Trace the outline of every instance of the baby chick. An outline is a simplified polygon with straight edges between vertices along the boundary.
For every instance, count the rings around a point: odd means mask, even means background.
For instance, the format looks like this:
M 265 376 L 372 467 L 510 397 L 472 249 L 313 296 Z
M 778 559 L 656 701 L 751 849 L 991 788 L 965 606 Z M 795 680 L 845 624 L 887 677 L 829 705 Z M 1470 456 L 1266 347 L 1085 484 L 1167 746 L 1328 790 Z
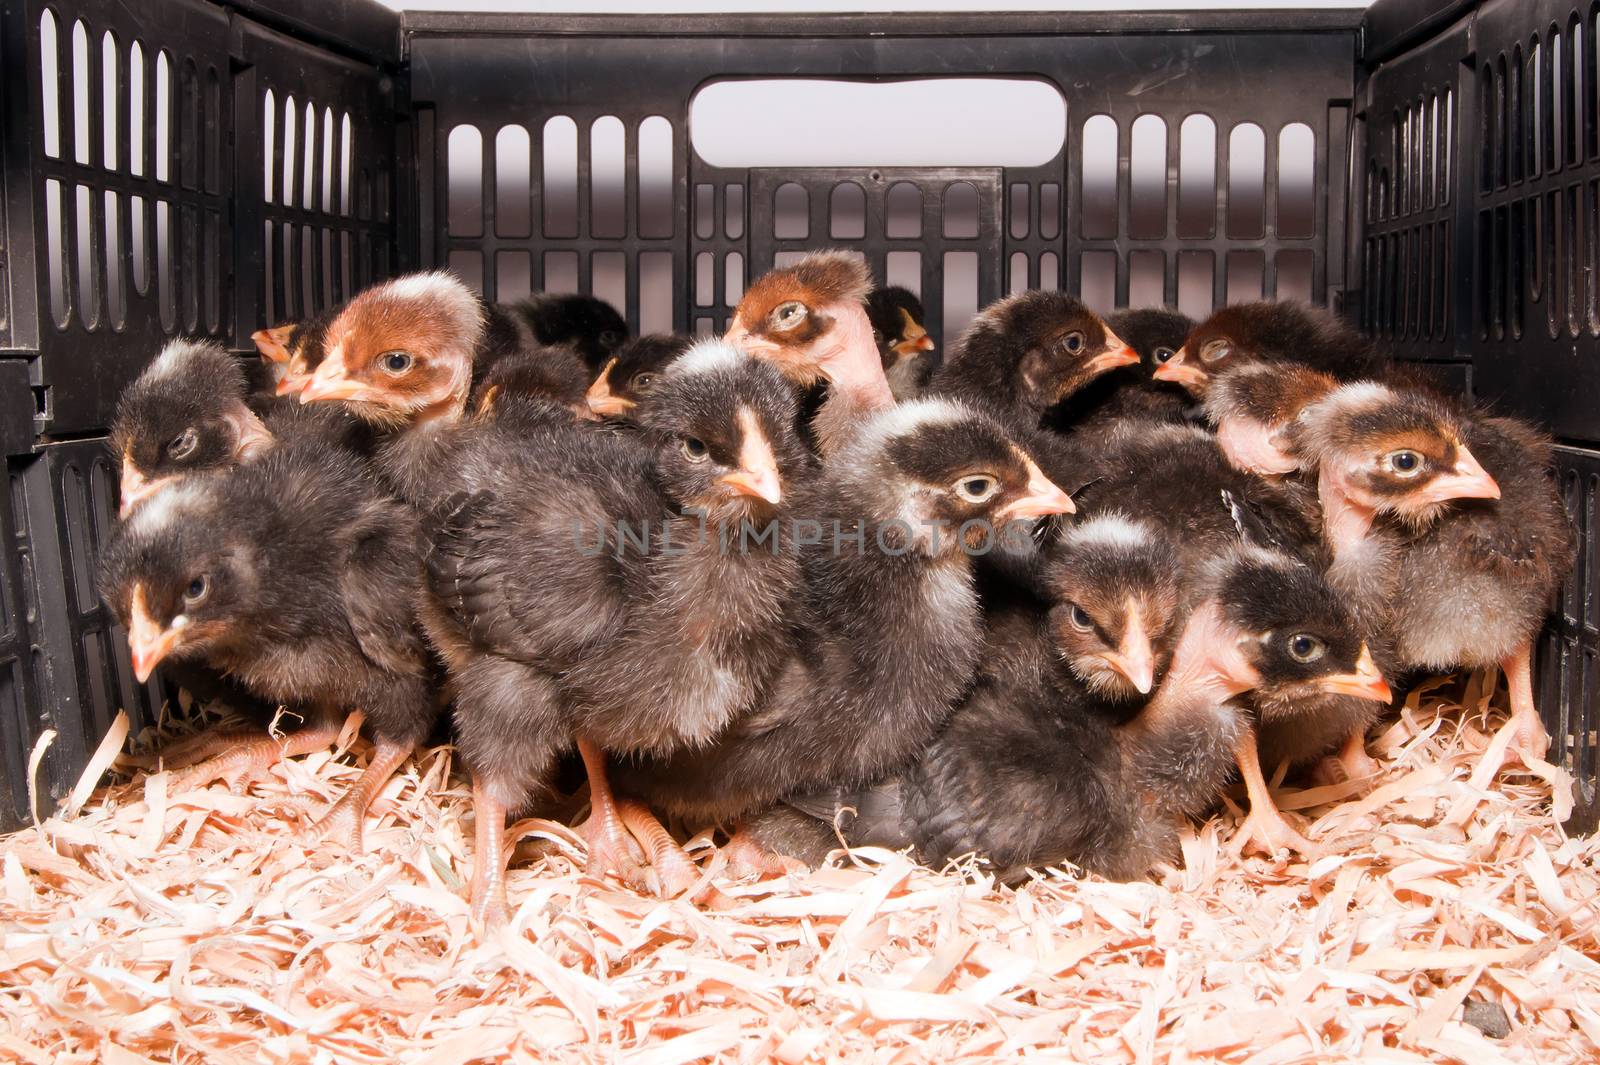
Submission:
M 1401 668 L 1440 671 L 1498 665 L 1507 677 L 1513 717 L 1491 744 L 1471 781 L 1484 788 L 1512 752 L 1532 767 L 1543 763 L 1549 744 L 1532 695 L 1531 648 L 1555 593 L 1575 562 L 1575 535 L 1551 475 L 1550 438 L 1519 421 L 1460 410 L 1432 395 L 1367 382 L 1343 386 L 1302 411 L 1284 433 L 1289 448 L 1316 474 L 1325 530 L 1335 558 L 1331 573 L 1386 631 Z
M 134 670 L 142 683 L 164 659 L 203 661 L 271 700 L 314 707 L 314 719 L 283 745 L 264 737 L 231 752 L 228 774 L 257 772 L 284 756 L 326 746 L 345 713 L 361 709 L 378 745 L 366 772 L 314 829 L 360 848 L 364 812 L 388 778 L 433 725 L 437 710 L 430 679 L 430 655 L 411 617 L 420 579 L 416 555 L 417 524 L 410 509 L 381 495 L 354 455 L 313 441 L 281 444 L 230 475 L 194 478 L 169 486 L 137 511 L 107 547 L 100 588 L 128 632 Z
M 258 330 L 251 336 L 262 358 L 276 370 L 275 395 L 295 397 L 305 386 L 324 356 L 326 329 L 339 309 L 334 307 L 308 318 Z
M 805 599 L 791 620 L 795 647 L 759 705 L 736 719 L 710 743 L 618 768 L 626 788 L 694 822 L 735 821 L 759 812 L 786 796 L 827 786 L 858 787 L 877 781 L 926 747 L 973 676 L 984 637 L 973 571 L 974 553 L 1014 520 L 1073 512 L 1073 504 L 994 418 L 951 400 L 924 398 L 875 415 L 825 469 L 794 525 L 805 579 Z
M 589 374 L 596 372 L 627 340 L 629 331 L 625 320 L 609 303 L 588 295 L 540 293 L 506 306 L 506 310 L 525 323 L 537 345 L 546 347 L 565 346 L 577 351 Z
M 910 290 L 897 286 L 889 286 L 873 291 L 867 301 L 867 311 L 879 351 L 883 369 L 890 388 L 897 401 L 915 398 L 923 392 L 935 367 L 931 355 L 936 345 L 925 329 L 926 314 L 920 301 Z
M 1118 310 L 1104 318 L 1109 328 L 1139 354 L 1140 364 L 1120 367 L 1103 374 L 1075 392 L 1049 413 L 1048 426 L 1058 431 L 1105 429 L 1119 419 L 1136 418 L 1175 423 L 1184 421 L 1192 402 L 1181 386 L 1152 379 L 1153 370 L 1172 358 L 1195 324 L 1179 311 L 1160 308 Z
M 1337 388 L 1339 383 L 1335 378 L 1296 361 L 1258 362 L 1243 361 L 1214 375 L 1204 401 L 1204 414 L 1216 431 L 1219 446 L 1235 468 L 1262 476 L 1284 475 L 1299 469 L 1299 459 L 1287 452 L 1283 432 L 1300 411 Z
M 980 313 L 965 336 L 930 381 L 929 392 L 985 406 L 1025 431 L 1037 430 L 1048 412 L 1103 373 L 1140 362 L 1138 353 L 1079 301 L 1060 291 L 1029 291 L 997 301 Z
M 551 405 L 567 408 L 574 416 L 587 418 L 590 414 L 585 399 L 588 377 L 575 349 L 566 346 L 520 351 L 497 359 L 473 389 L 468 405 L 477 417 L 487 417 L 504 412 L 507 405 L 531 405 L 543 415 Z
M 641 437 L 553 429 L 529 446 L 492 456 L 499 476 L 479 479 L 484 488 L 446 504 L 427 564 L 438 616 L 428 623 L 452 664 L 459 746 L 474 774 L 479 843 L 473 913 L 491 924 L 504 918 L 504 862 L 500 842 L 505 813 L 523 805 L 546 783 L 555 759 L 576 737 L 591 776 L 591 869 L 630 873 L 624 827 L 650 850 L 662 887 L 680 893 L 699 876 L 694 867 L 643 807 L 611 801 L 602 752 L 669 752 L 709 742 L 730 720 L 751 709 L 783 662 L 799 568 L 781 524 L 770 526 L 811 461 L 794 430 L 794 393 L 777 371 L 720 342 L 705 342 L 667 366 L 634 411 Z
M 817 252 L 790 266 L 769 271 L 749 286 L 740 302 L 724 340 L 755 356 L 774 362 L 791 382 L 803 388 L 826 384 L 827 394 L 808 426 L 824 458 L 844 449 L 860 426 L 876 412 L 896 403 L 885 376 L 864 303 L 873 285 L 863 260 L 840 252 Z
M 1368 340 L 1328 310 L 1293 301 L 1263 301 L 1225 306 L 1195 328 L 1174 356 L 1155 369 L 1154 379 L 1180 384 L 1197 398 L 1203 399 L 1215 375 L 1230 367 L 1252 361 L 1294 360 L 1345 381 L 1357 380 L 1383 370 L 1385 362 Z
M 627 341 L 602 367 L 589 386 L 585 397 L 588 410 L 593 417 L 605 419 L 627 418 L 642 396 L 648 392 L 659 378 L 665 365 L 683 353 L 693 342 L 692 338 L 678 334 L 653 334 Z

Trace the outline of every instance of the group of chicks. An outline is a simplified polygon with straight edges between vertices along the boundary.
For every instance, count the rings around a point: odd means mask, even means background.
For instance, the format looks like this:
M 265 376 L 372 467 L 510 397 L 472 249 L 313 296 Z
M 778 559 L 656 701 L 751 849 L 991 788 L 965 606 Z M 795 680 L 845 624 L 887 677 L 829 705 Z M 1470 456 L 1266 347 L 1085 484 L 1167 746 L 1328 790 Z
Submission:
M 202 736 L 186 753 L 188 782 L 243 781 L 283 757 L 325 748 L 358 709 L 376 745 L 361 778 L 310 832 L 359 848 L 365 811 L 406 756 L 445 722 L 471 775 L 476 814 L 472 914 L 490 927 L 507 919 L 505 818 L 548 795 L 574 748 L 589 779 L 588 868 L 666 893 L 711 897 L 713 874 L 773 871 L 819 860 L 840 841 L 912 849 L 930 864 L 976 853 L 1007 877 L 1058 862 L 1129 879 L 1175 858 L 1182 825 L 1212 808 L 1236 771 L 1251 801 L 1238 846 L 1312 847 L 1273 805 L 1265 773 L 1284 763 L 1361 778 L 1374 772 L 1363 738 L 1399 680 L 1419 671 L 1500 665 L 1508 677 L 1513 716 L 1474 776 L 1485 785 L 1512 752 L 1533 763 L 1546 748 L 1528 677 L 1531 644 L 1573 557 L 1573 533 L 1548 471 L 1549 441 L 1524 424 L 1467 407 L 1408 377 L 1325 311 L 1286 302 L 1228 306 L 1197 326 L 1172 310 L 1134 310 L 1101 317 L 1064 292 L 1029 291 L 989 305 L 939 366 L 914 295 L 874 286 L 859 258 L 822 251 L 752 282 L 722 338 L 634 337 L 607 304 L 577 295 L 488 304 L 446 272 L 379 283 L 324 317 L 257 332 L 258 365 L 206 342 L 174 341 L 122 395 L 110 440 L 122 469 L 122 521 L 103 559 L 102 590 L 125 626 L 140 679 L 165 661 L 183 683 L 290 710 L 300 727 L 280 738 L 255 725 Z M 657 817 L 694 829 L 721 825 L 729 837 L 703 870 Z

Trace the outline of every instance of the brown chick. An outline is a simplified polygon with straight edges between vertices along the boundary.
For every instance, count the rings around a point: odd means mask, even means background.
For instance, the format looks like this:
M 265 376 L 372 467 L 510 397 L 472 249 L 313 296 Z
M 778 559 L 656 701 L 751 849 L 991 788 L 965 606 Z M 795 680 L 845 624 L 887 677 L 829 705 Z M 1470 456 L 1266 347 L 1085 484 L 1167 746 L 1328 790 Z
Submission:
M 1020 429 L 1030 432 L 1039 428 L 1048 412 L 1103 373 L 1140 362 L 1138 353 L 1110 329 L 1102 319 L 1070 295 L 1052 291 L 1029 291 L 997 301 L 984 310 L 930 381 L 929 392 L 983 405 Z
M 1204 401 L 1205 416 L 1217 433 L 1218 444 L 1232 465 L 1243 472 L 1271 476 L 1287 474 L 1299 469 L 1299 459 L 1287 451 L 1281 433 L 1302 409 L 1336 389 L 1340 383 L 1332 376 L 1295 362 L 1246 362 L 1221 371 L 1215 376 Z
M 1194 329 L 1174 356 L 1155 369 L 1154 379 L 1180 384 L 1197 398 L 1203 399 L 1214 377 L 1225 369 L 1247 362 L 1293 360 L 1346 381 L 1358 380 L 1384 370 L 1385 362 L 1368 340 L 1326 309 L 1291 301 L 1262 301 L 1222 307 Z
M 897 401 L 915 398 L 923 392 L 934 369 L 932 354 L 936 346 L 925 328 L 926 314 L 921 301 L 909 290 L 899 286 L 888 286 L 874 290 L 868 299 L 867 308 L 886 378 Z
M 587 410 L 591 416 L 603 419 L 621 419 L 629 417 L 638 402 L 655 384 L 666 365 L 685 351 L 693 342 L 693 338 L 679 334 L 653 334 L 627 341 L 601 369 L 589 386 L 585 397 Z
M 790 266 L 770 271 L 749 285 L 724 339 L 754 356 L 774 362 L 790 381 L 803 388 L 826 383 L 827 396 L 809 426 L 824 458 L 846 447 L 864 420 L 896 403 L 884 374 L 865 304 L 873 283 L 863 261 L 844 252 L 817 252 Z

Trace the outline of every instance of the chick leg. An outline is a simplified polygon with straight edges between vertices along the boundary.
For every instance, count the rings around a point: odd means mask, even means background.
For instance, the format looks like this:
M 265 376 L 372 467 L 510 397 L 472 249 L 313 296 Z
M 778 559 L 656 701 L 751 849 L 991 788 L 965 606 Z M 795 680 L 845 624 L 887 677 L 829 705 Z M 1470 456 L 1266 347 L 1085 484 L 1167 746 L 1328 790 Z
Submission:
M 701 871 L 687 852 L 668 832 L 647 806 L 634 800 L 624 799 L 616 802 L 617 812 L 624 826 L 649 853 L 649 862 L 655 870 L 661 894 L 666 897 L 676 897 L 688 893 L 699 883 Z M 727 900 L 709 884 L 693 896 L 693 901 L 714 905 Z
M 586 739 L 578 739 L 577 746 L 588 776 L 590 787 L 590 816 L 579 830 L 589 848 L 585 871 L 589 876 L 602 877 L 609 871 L 637 890 L 646 891 L 648 887 L 642 864 L 642 857 L 621 818 L 608 782 L 605 752 Z
M 205 786 L 215 780 L 224 780 L 232 793 L 242 793 L 245 783 L 258 779 L 283 758 L 308 754 L 326 748 L 336 741 L 341 730 L 337 724 L 318 724 L 301 728 L 280 740 L 266 734 L 244 731 L 229 734 L 222 753 L 177 772 L 170 789 L 177 792 Z
M 1336 783 L 1341 780 L 1356 781 L 1375 776 L 1382 771 L 1382 764 L 1366 752 L 1366 730 L 1362 728 L 1350 734 L 1337 754 L 1326 757 L 1318 767 L 1316 776 L 1319 782 Z
M 340 798 L 323 818 L 308 831 L 308 841 L 330 837 L 343 844 L 350 853 L 362 853 L 364 818 L 373 801 L 394 773 L 412 753 L 413 746 L 379 738 L 367 768 L 352 787 Z
M 735 878 L 775 876 L 783 876 L 806 870 L 805 864 L 779 854 L 762 844 L 750 830 L 747 824 L 740 822 L 721 851 L 725 857 L 728 875 Z
M 501 928 L 508 919 L 509 910 L 505 884 L 507 859 L 504 843 L 507 806 L 492 796 L 475 774 L 472 791 L 474 807 L 474 863 L 471 890 L 470 912 L 473 922 L 486 931 Z
M 1289 824 L 1274 802 L 1262 771 L 1254 731 L 1246 731 L 1235 745 L 1234 754 L 1248 793 L 1250 812 L 1234 837 L 1233 848 L 1235 854 L 1241 853 L 1257 839 L 1269 854 L 1285 848 L 1303 854 L 1309 853 L 1314 845 Z
M 1507 679 L 1512 715 L 1494 736 L 1470 778 L 1471 787 L 1481 790 L 1487 788 L 1513 753 L 1531 768 L 1543 765 L 1549 752 L 1550 740 L 1534 701 L 1532 682 L 1532 647 L 1530 643 L 1504 659 L 1500 665 Z

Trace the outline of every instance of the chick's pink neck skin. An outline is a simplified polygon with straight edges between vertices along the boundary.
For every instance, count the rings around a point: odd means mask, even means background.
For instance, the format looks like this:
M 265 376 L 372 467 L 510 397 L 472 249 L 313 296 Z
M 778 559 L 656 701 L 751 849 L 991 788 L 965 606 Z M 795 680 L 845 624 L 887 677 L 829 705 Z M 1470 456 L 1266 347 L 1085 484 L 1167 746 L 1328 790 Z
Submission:
M 1219 446 L 1232 466 L 1244 472 L 1265 476 L 1286 474 L 1298 469 L 1298 462 L 1273 442 L 1279 427 L 1241 416 L 1223 418 L 1217 425 L 1217 438 Z
M 822 312 L 830 316 L 834 324 L 823 341 L 826 346 L 817 353 L 819 366 L 835 393 L 850 396 L 852 405 L 869 412 L 895 406 L 866 310 L 859 303 L 849 302 L 822 307 Z
M 1324 463 L 1320 471 L 1318 481 L 1318 494 L 1322 512 L 1324 537 L 1332 551 L 1335 561 L 1347 560 L 1359 549 L 1369 535 L 1376 513 L 1376 509 L 1357 500 L 1351 491 L 1346 475 L 1332 464 Z
M 1207 601 L 1194 609 L 1186 622 L 1173 656 L 1170 668 L 1147 711 L 1167 706 L 1177 702 L 1190 703 L 1200 700 L 1222 702 L 1254 687 L 1260 679 L 1244 655 L 1241 645 L 1245 637 L 1223 617 L 1220 607 L 1215 601 Z

